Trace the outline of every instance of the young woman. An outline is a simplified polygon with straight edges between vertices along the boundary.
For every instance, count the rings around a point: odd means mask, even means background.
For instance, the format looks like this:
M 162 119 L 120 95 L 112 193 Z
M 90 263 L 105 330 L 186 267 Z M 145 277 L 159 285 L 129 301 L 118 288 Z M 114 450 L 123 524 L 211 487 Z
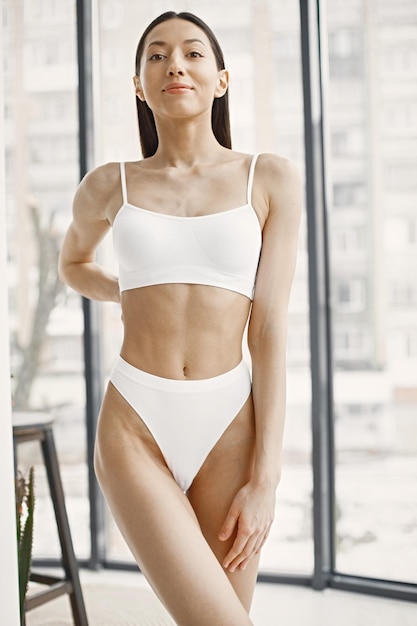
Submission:
M 228 76 L 218 42 L 206 24 L 192 14 L 168 12 L 151 22 L 138 44 L 135 81 L 143 159 L 136 162 L 105 164 L 86 175 L 75 196 L 72 222 L 66 234 L 60 257 L 60 275 L 71 287 L 90 299 L 121 302 L 125 337 L 103 401 L 96 440 L 95 465 L 98 479 L 117 523 L 141 569 L 172 616 L 180 626 L 244 626 L 250 623 L 249 612 L 258 569 L 259 555 L 273 522 L 276 490 L 280 476 L 280 461 L 285 409 L 285 357 L 287 310 L 295 263 L 301 200 L 300 179 L 294 164 L 284 158 L 269 154 L 251 156 L 231 150 L 227 100 Z M 120 275 L 115 278 L 95 262 L 95 250 L 111 227 Z M 252 363 L 252 378 L 242 357 L 242 340 L 248 319 L 248 342 Z

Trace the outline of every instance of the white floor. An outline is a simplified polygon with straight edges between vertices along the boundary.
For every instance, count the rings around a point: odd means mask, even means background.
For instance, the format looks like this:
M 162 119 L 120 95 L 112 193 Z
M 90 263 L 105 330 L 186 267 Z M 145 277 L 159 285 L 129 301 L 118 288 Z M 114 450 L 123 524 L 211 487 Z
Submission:
M 317 592 L 304 587 L 259 583 L 256 588 L 251 616 L 255 626 L 417 626 L 417 604 L 368 596 L 329 589 L 322 592 Z M 172 622 L 142 576 L 137 573 L 106 571 L 96 573 L 82 570 L 81 578 L 89 621 L 89 626 L 173 626 Z M 27 626 L 69 626 L 73 624 L 67 596 L 62 597 L 27 613 Z

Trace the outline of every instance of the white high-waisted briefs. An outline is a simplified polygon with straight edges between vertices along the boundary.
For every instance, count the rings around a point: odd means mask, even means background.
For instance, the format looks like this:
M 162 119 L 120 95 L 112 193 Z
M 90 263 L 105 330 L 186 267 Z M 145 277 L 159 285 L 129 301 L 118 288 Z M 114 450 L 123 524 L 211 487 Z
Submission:
M 251 391 L 251 380 L 248 368 L 244 361 L 228 372 L 208 379 L 196 380 L 180 380 L 161 378 L 138 369 L 119 357 L 114 367 L 110 378 L 111 382 L 144 422 L 156 441 L 174 478 L 184 492 L 188 490 L 209 453 L 244 405 Z

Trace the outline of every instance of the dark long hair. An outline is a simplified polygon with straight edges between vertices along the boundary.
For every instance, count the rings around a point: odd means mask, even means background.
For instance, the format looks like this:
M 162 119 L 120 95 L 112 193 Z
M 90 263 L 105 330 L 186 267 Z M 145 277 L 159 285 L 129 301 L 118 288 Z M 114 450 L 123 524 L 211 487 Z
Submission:
M 212 30 L 199 18 L 193 14 L 186 12 L 175 13 L 173 10 L 162 14 L 153 20 L 144 31 L 137 46 L 135 66 L 136 75 L 139 76 L 141 60 L 146 37 L 157 25 L 166 21 L 177 18 L 191 22 L 199 27 L 207 36 L 214 54 L 218 70 L 225 69 L 225 65 L 222 50 L 218 41 Z M 158 137 L 153 113 L 147 104 L 136 97 L 137 111 L 141 147 L 144 158 L 150 157 L 156 152 L 158 145 Z M 211 119 L 213 132 L 218 142 L 226 148 L 231 148 L 231 138 L 229 112 L 228 90 L 222 97 L 214 99 L 212 109 Z

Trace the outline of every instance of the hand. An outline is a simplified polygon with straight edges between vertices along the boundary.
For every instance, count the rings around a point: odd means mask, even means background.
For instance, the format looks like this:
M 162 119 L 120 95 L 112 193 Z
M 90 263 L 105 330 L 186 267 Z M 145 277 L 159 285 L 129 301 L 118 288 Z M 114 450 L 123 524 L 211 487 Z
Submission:
M 275 487 L 264 484 L 255 484 L 250 482 L 238 491 L 232 503 L 225 521 L 219 532 L 219 540 L 224 541 L 230 538 L 236 529 L 237 533 L 232 547 L 223 562 L 223 566 L 231 572 L 234 572 L 236 568 L 245 569 L 249 560 L 260 551 L 268 536 L 274 518 L 275 506 Z

